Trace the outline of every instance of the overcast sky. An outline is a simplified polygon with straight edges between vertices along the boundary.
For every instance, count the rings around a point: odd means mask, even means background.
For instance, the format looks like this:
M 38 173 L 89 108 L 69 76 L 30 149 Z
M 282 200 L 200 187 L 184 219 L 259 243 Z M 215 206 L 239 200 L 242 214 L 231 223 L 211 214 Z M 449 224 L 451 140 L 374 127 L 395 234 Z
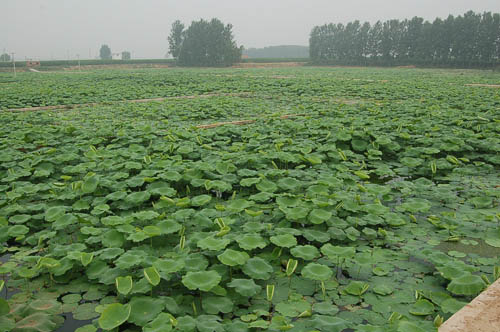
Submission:
M 82 58 L 96 57 L 101 44 L 108 44 L 114 53 L 129 50 L 134 58 L 163 58 L 168 50 L 167 38 L 172 22 L 179 19 L 188 25 L 192 20 L 216 17 L 227 23 L 233 23 L 235 40 L 247 48 L 275 45 L 307 45 L 309 33 L 313 26 L 331 22 L 344 23 L 355 19 L 372 22 L 394 18 L 410 18 L 417 15 L 432 21 L 436 17 L 462 14 L 468 10 L 500 12 L 500 0 L 302 0 L 118 0 L 0 0 L 0 51 L 16 52 L 16 59 L 22 60 L 26 58 L 41 59 L 75 59 L 77 54 Z

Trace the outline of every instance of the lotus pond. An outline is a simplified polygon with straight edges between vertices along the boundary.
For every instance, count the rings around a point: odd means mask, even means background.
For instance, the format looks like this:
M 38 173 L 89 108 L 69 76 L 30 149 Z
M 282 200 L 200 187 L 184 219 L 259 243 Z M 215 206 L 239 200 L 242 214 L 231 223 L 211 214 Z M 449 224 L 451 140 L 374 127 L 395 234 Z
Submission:
M 400 69 L 321 68 L 305 67 L 278 69 L 213 69 L 113 70 L 82 73 L 19 74 L 16 80 L 4 73 L 0 74 L 0 235 L 3 259 L 1 265 L 0 330 L 22 332 L 57 331 L 68 316 L 83 322 L 76 332 L 94 332 L 98 330 L 160 332 L 170 331 L 229 332 L 261 331 L 324 332 L 431 332 L 500 276 L 500 134 L 500 89 L 466 84 L 499 84 L 500 74 L 491 72 Z M 35 106 L 95 103 L 99 104 L 63 110 L 15 112 L 6 109 Z M 256 120 L 244 126 L 225 125 L 203 130 L 197 125 L 242 119 Z M 205 94 L 209 97 L 130 103 L 125 100 Z

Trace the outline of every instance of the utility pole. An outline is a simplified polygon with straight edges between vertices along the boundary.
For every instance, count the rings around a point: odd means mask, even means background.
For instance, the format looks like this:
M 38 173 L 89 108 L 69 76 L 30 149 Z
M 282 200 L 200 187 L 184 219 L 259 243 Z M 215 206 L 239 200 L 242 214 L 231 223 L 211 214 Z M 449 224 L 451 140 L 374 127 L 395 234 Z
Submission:
M 15 79 L 17 76 L 15 64 L 15 60 L 14 57 L 15 53 L 14 52 L 10 53 L 12 54 L 12 59 L 13 65 L 14 75 Z
M 80 57 L 78 53 L 77 55 L 78 63 L 78 68 L 80 72 L 81 70 L 80 61 Z

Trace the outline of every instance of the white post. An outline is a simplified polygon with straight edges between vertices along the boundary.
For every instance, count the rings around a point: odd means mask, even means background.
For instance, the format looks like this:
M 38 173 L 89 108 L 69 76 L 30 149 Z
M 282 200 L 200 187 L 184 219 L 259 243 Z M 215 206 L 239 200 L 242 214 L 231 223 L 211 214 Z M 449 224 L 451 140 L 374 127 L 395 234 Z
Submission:
M 13 65 L 14 75 L 15 79 L 17 76 L 15 64 L 15 60 L 14 57 L 15 53 L 14 52 L 10 53 L 12 54 L 12 59 Z
M 80 61 L 80 57 L 78 53 L 77 55 L 78 61 L 78 68 L 80 72 L 81 70 Z

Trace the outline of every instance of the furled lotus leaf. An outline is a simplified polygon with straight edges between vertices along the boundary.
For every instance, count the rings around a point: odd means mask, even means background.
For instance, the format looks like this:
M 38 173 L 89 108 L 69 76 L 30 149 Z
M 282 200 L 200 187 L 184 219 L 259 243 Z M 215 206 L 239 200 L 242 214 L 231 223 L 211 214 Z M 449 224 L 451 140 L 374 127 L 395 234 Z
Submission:
M 254 204 L 254 202 L 242 199 L 237 199 L 230 201 L 229 204 L 228 203 L 227 208 L 229 211 L 237 213 L 242 211 L 250 207 Z
M 340 332 L 349 327 L 348 322 L 340 318 L 327 315 L 316 315 L 310 320 L 311 324 L 314 328 L 318 329 L 322 332 Z
M 80 260 L 83 266 L 85 267 L 91 263 L 94 257 L 94 253 L 90 253 L 82 252 L 81 255 Z
M 278 235 L 270 237 L 270 241 L 277 246 L 282 247 L 289 248 L 293 247 L 297 245 L 297 241 L 295 237 L 293 235 L 289 234 L 281 234 L 283 235 Z
M 154 320 L 149 323 L 143 328 L 143 332 L 167 332 L 172 331 L 173 328 L 171 324 L 171 317 L 169 314 L 165 313 L 160 313 Z
M 202 303 L 202 307 L 204 311 L 208 314 L 215 315 L 219 313 L 227 313 L 232 312 L 233 308 L 233 303 L 230 299 L 226 297 L 216 296 L 209 296 L 203 298 Z
M 447 290 L 456 295 L 476 295 L 484 289 L 485 285 L 483 280 L 479 276 L 470 274 L 465 274 L 453 279 L 448 286 Z
M 126 322 L 129 317 L 131 313 L 131 306 L 128 304 L 124 305 L 119 303 L 115 303 L 107 306 L 103 311 L 98 321 L 100 327 L 104 330 L 111 330 L 117 327 Z
M 231 249 L 226 249 L 223 253 L 217 256 L 219 260 L 220 261 L 225 265 L 232 266 L 243 265 L 250 258 L 248 254 L 246 252 L 238 251 Z
M 221 276 L 215 271 L 204 271 L 200 272 L 189 272 L 182 277 L 182 282 L 188 289 L 193 290 L 199 289 L 199 290 L 207 292 L 217 285 L 218 285 L 221 280 Z
M 418 316 L 426 316 L 434 313 L 434 305 L 429 301 L 425 299 L 418 299 L 415 304 L 413 304 L 409 311 L 412 314 Z
M 328 256 L 328 258 L 334 261 L 336 261 L 338 257 L 343 258 L 351 258 L 355 255 L 356 251 L 357 250 L 353 247 L 346 247 L 334 246 L 328 243 L 321 247 L 321 251 L 324 255 Z
M 144 275 L 145 277 L 151 285 L 156 286 L 160 283 L 160 276 L 158 272 L 155 267 L 149 267 L 144 269 Z
M 236 240 L 240 247 L 245 250 L 252 250 L 258 248 L 262 249 L 266 247 L 267 245 L 266 240 L 265 242 L 264 238 L 259 235 L 255 234 L 245 234 L 244 236 L 240 237 L 239 236 Z
M 351 281 L 348 286 L 344 288 L 344 291 L 350 295 L 359 296 L 363 295 L 368 289 L 369 285 L 363 282 L 359 281 Z
M 197 242 L 197 246 L 202 249 L 206 250 L 210 250 L 219 251 L 223 249 L 231 242 L 229 239 L 225 238 L 216 238 L 212 236 L 208 237 L 206 237 L 202 239 Z
M 139 296 L 137 297 L 133 297 L 129 303 L 131 307 L 130 315 L 128 321 L 139 326 L 144 326 L 158 316 L 159 313 L 163 311 L 164 307 L 164 301 L 158 298 L 154 298 L 143 296 Z
M 191 205 L 199 207 L 199 206 L 203 206 L 207 204 L 211 201 L 212 197 L 204 194 L 205 195 L 202 195 L 196 196 L 191 199 Z
M 94 192 L 97 188 L 99 184 L 100 180 L 101 179 L 97 176 L 95 175 L 89 177 L 83 181 L 81 189 L 84 194 L 89 194 Z
M 131 276 L 127 276 L 125 277 L 117 277 L 115 280 L 115 284 L 118 292 L 123 295 L 127 295 L 132 289 L 133 285 L 133 281 Z
M 291 249 L 291 251 L 290 251 L 293 256 L 301 258 L 305 260 L 312 260 L 319 257 L 321 255 L 320 254 L 319 250 L 315 247 L 311 245 L 304 245 L 302 246 L 297 246 Z
M 251 257 L 245 264 L 242 269 L 245 274 L 254 279 L 266 280 L 269 279 L 274 270 L 272 266 L 265 260 L 259 257 Z
M 333 274 L 333 273 L 332 269 L 327 266 L 320 264 L 314 263 L 310 263 L 304 267 L 301 272 L 302 276 L 309 279 L 319 281 L 324 281 L 330 279 Z
M 332 217 L 332 213 L 326 210 L 320 209 L 315 209 L 310 212 L 309 217 L 309 221 L 314 224 L 319 224 L 323 223 L 327 221 Z
M 229 287 L 234 288 L 236 292 L 243 296 L 247 297 L 251 297 L 258 293 L 262 289 L 261 286 L 257 285 L 252 279 L 234 279 L 229 283 L 226 285 Z

